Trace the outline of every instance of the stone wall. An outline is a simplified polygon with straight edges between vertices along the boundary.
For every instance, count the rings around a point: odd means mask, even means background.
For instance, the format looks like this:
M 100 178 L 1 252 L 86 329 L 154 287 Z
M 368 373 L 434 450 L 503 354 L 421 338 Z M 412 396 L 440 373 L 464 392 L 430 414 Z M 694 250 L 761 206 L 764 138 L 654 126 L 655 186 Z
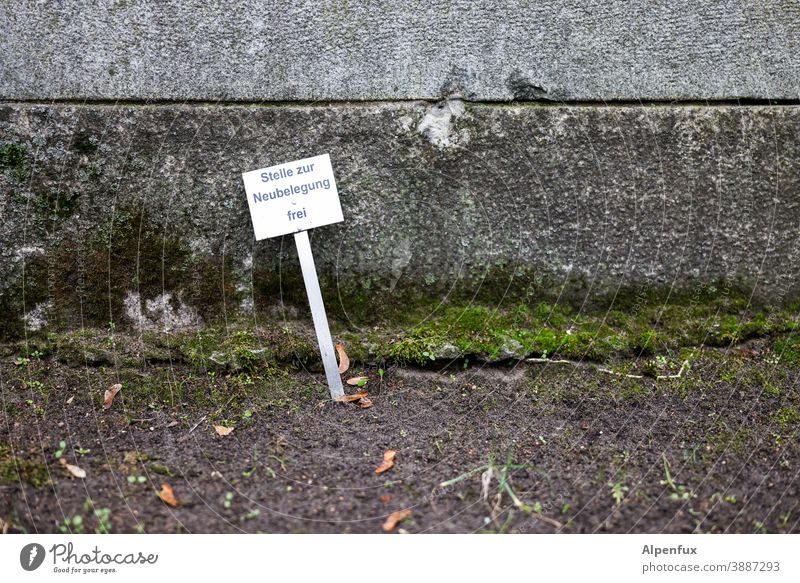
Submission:
M 800 9 L 794 0 L 629 1 L 625 0 L 407 1 L 320 0 L 259 2 L 239 0 L 216 3 L 193 0 L 104 0 L 89 8 L 80 0 L 19 1 L 0 5 L 0 35 L 4 53 L 0 99 L 203 100 L 290 101 L 432 99 L 456 97 L 479 101 L 547 99 L 557 101 L 775 99 L 799 98 Z
M 227 3 L 225 10 L 184 2 L 106 2 L 87 10 L 79 2 L 4 3 L 0 12 L 0 230 L 0 337 L 13 337 L 51 323 L 71 327 L 119 322 L 144 327 L 186 327 L 303 301 L 291 238 L 254 242 L 240 175 L 243 171 L 326 152 L 332 155 L 346 222 L 313 231 L 312 240 L 330 311 L 339 318 L 380 317 L 384 304 L 478 297 L 496 303 L 545 297 L 580 305 L 639 289 L 682 291 L 709 285 L 735 286 L 759 301 L 786 303 L 798 298 L 796 245 L 800 234 L 800 120 L 797 46 L 800 12 L 792 2 L 582 3 L 568 0 L 533 3 L 433 3 Z

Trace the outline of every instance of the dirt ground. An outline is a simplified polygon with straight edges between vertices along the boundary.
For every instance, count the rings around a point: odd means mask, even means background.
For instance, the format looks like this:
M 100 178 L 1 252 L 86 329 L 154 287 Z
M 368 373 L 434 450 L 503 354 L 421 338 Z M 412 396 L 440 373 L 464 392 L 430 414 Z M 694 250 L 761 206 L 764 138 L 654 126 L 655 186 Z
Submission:
M 9 532 L 214 532 L 383 532 L 383 523 L 393 511 L 411 510 L 391 532 L 430 533 L 578 533 L 799 532 L 800 524 L 799 368 L 771 359 L 768 340 L 754 346 L 734 350 L 702 349 L 683 362 L 661 359 L 662 374 L 637 377 L 640 363 L 620 361 L 612 366 L 565 362 L 521 362 L 490 366 L 389 367 L 385 370 L 352 368 L 345 377 L 366 374 L 371 407 L 329 402 L 323 375 L 302 370 L 241 374 L 199 370 L 181 362 L 69 366 L 51 357 L 8 355 L 0 360 L 0 526 Z M 172 508 L 157 497 L 163 483 L 171 484 L 179 504 Z M 395 466 L 381 475 L 374 472 L 389 449 L 396 451 Z M 103 408 L 104 391 L 118 381 L 123 387 L 108 410 Z M 60 460 L 85 470 L 86 478 L 74 477 Z M 228 435 L 219 437 L 213 425 L 234 427 Z

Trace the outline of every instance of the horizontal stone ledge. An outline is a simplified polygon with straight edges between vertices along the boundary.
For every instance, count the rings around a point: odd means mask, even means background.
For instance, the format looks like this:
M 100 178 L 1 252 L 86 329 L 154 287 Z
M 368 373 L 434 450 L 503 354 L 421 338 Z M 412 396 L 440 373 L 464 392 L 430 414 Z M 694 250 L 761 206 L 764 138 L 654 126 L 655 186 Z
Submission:
M 19 333 L 22 325 L 124 322 L 143 327 L 189 327 L 224 317 L 306 304 L 291 238 L 254 242 L 240 172 L 327 152 L 331 154 L 346 221 L 312 231 L 312 244 L 331 314 L 361 324 L 411 304 L 477 296 L 491 302 L 545 298 L 577 304 L 640 289 L 676 292 L 702 286 L 735 286 L 755 300 L 784 304 L 798 297 L 798 240 L 800 225 L 800 106 L 699 107 L 581 107 L 489 106 L 447 101 L 433 105 L 422 103 L 289 107 L 0 105 L 0 316 L 7 334 Z
M 461 98 L 482 101 L 530 100 L 595 101 L 762 99 L 797 100 L 800 96 L 796 43 L 800 35 L 800 12 L 789 1 L 767 0 L 754 3 L 717 0 L 702 2 L 683 0 L 654 6 L 649 2 L 546 0 L 539 2 L 427 2 L 377 3 L 365 1 L 297 3 L 284 0 L 263 4 L 234 0 L 218 5 L 195 1 L 101 3 L 91 7 L 77 0 L 36 2 L 25 0 L 0 5 L 0 36 L 3 40 L 3 58 L 0 62 L 0 99 L 112 99 L 285 101 Z

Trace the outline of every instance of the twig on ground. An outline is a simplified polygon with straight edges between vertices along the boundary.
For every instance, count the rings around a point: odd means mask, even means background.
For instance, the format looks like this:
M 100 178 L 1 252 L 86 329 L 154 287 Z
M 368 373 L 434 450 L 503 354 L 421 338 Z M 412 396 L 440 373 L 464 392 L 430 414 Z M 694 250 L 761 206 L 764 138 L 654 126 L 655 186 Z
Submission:
M 678 373 L 673 375 L 660 375 L 656 376 L 656 380 L 660 380 L 675 379 L 680 378 L 686 370 L 690 369 L 690 364 L 688 360 L 684 360 Z
M 560 529 L 564 526 L 562 523 L 554 519 L 544 515 L 540 513 L 533 513 L 531 516 L 544 522 L 556 528 Z
M 606 368 L 598 367 L 597 371 L 609 374 L 626 378 L 641 379 L 645 377 L 643 375 L 639 375 L 623 373 L 611 370 Z
M 625 378 L 638 379 L 643 379 L 646 375 L 625 373 L 616 371 L 603 367 L 596 366 L 591 363 L 584 363 L 579 361 L 567 360 L 564 359 L 554 360 L 546 358 L 526 358 L 526 362 L 546 364 L 570 364 L 576 367 L 583 365 L 593 367 L 599 372 Z M 685 372 L 691 368 L 690 360 L 684 360 L 678 373 L 673 375 L 657 375 L 654 380 L 667 380 L 681 378 Z
M 208 416 L 208 414 L 206 414 L 202 416 L 198 422 L 193 425 L 187 434 L 191 434 Z
M 557 359 L 557 360 L 546 358 L 535 358 L 526 358 L 526 362 L 538 363 L 549 364 L 570 364 L 577 367 L 580 363 L 569 360 L 563 359 Z

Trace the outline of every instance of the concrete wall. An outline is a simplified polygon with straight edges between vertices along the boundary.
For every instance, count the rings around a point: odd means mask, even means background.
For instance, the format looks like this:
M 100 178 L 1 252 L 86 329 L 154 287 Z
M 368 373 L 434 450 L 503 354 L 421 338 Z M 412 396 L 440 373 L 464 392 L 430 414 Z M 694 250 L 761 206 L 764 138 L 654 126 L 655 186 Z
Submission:
M 800 11 L 794 2 L 581 3 L 567 0 L 532 3 L 401 3 L 227 3 L 225 9 L 184 2 L 105 2 L 88 10 L 79 2 L 3 3 L 0 13 L 0 259 L 0 336 L 12 336 L 47 322 L 73 326 L 122 321 L 148 327 L 192 325 L 294 300 L 303 303 L 290 239 L 254 243 L 240 172 L 324 152 L 331 154 L 343 202 L 345 223 L 313 231 L 313 244 L 331 310 L 345 318 L 366 307 L 376 317 L 385 303 L 478 294 L 498 303 L 507 295 L 584 301 L 638 287 L 681 290 L 708 284 L 738 285 L 756 298 L 783 304 L 799 296 L 797 250 L 800 233 L 800 119 L 797 45 Z M 775 105 L 724 101 L 736 98 L 782 100 Z
M 90 8 L 82 0 L 21 1 L 0 5 L 0 99 L 139 99 L 276 101 L 434 99 L 453 96 L 476 100 L 542 99 L 576 101 L 644 100 L 793 99 L 800 97 L 800 8 L 795 0 L 658 0 L 422 1 L 305 0 L 264 2 L 237 0 L 215 3 L 195 0 L 121 1 L 105 0 Z

